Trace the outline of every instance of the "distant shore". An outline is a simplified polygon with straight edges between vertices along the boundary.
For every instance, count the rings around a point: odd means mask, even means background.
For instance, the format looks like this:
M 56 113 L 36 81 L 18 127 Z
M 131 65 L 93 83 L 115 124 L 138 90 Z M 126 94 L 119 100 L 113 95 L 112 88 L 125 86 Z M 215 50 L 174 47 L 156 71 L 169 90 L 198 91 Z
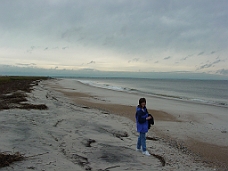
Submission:
M 135 130 L 135 110 L 140 94 L 131 94 L 94 87 L 83 84 L 74 79 L 51 79 L 47 80 L 38 78 L 28 83 L 28 90 L 20 90 L 19 85 L 15 83 L 15 88 L 10 92 L 5 92 L 0 95 L 4 98 L 19 91 L 23 96 L 23 101 L 17 99 L 10 104 L 11 108 L 0 110 L 0 125 L 2 137 L 0 146 L 1 152 L 19 152 L 27 157 L 27 160 L 21 161 L 11 167 L 13 171 L 32 169 L 35 170 L 89 170 L 139 170 L 137 169 L 147 170 L 227 170 L 227 134 L 224 130 L 227 122 L 226 110 L 224 109 L 212 106 L 208 108 L 203 105 L 198 105 L 164 99 L 147 97 L 147 106 L 150 113 L 155 117 L 155 124 L 149 131 L 147 138 L 147 147 L 152 156 L 146 157 L 135 151 L 135 145 L 137 138 L 137 133 Z M 20 107 L 25 103 L 33 107 L 42 104 L 48 108 L 27 108 Z M 218 111 L 220 115 L 213 115 Z

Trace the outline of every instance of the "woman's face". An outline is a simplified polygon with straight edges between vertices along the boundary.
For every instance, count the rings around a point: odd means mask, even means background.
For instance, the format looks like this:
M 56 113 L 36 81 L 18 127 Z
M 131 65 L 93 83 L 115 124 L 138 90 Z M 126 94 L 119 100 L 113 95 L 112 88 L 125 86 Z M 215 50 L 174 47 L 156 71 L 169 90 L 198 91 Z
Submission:
M 144 102 L 142 103 L 141 104 L 141 105 L 143 109 L 146 105 L 146 103 Z

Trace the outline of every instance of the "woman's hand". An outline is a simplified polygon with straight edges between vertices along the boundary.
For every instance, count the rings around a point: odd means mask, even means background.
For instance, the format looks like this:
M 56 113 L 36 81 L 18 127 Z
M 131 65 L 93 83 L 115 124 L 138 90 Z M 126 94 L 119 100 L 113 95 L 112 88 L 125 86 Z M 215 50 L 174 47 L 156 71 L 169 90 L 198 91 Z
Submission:
M 148 120 L 149 120 L 153 117 L 150 116 L 145 119 Z

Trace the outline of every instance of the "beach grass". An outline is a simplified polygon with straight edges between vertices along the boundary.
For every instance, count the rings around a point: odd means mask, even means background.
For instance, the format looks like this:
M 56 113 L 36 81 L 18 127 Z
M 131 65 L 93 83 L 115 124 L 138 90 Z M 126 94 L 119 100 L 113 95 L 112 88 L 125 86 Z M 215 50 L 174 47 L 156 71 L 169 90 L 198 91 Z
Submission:
M 0 110 L 5 110 L 14 108 L 25 109 L 41 109 L 39 110 L 47 109 L 47 106 L 44 104 L 28 104 L 26 99 L 27 95 L 26 93 L 30 93 L 33 89 L 33 86 L 38 85 L 38 83 L 42 80 L 47 80 L 48 78 L 49 77 L 45 77 L 19 76 L 0 76 Z
M 43 77 L 29 76 L 0 76 L 0 84 L 10 82 L 17 80 L 33 80 L 31 81 L 38 80 L 45 80 L 49 78 L 47 77 Z

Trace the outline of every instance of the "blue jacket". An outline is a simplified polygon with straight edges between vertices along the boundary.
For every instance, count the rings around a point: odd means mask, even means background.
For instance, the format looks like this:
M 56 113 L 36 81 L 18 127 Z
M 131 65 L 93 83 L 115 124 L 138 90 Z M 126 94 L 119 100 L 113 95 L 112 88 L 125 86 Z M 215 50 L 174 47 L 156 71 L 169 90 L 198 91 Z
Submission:
M 138 106 L 136 110 L 136 116 L 135 116 L 136 118 L 137 132 L 146 133 L 148 132 L 148 121 L 145 119 L 148 117 L 148 113 L 146 107 L 145 107 L 142 109 Z

